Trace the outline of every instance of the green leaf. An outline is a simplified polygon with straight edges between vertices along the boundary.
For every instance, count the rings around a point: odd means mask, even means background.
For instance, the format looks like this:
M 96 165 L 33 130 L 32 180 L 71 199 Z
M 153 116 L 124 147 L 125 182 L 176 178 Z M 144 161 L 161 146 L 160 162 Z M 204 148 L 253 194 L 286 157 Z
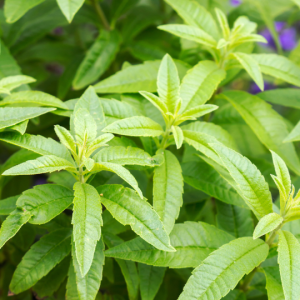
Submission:
M 74 115 L 76 115 L 77 111 L 80 109 L 86 109 L 95 121 L 97 128 L 97 137 L 102 134 L 102 130 L 106 125 L 105 118 L 102 106 L 100 100 L 95 92 L 94 88 L 93 87 L 89 87 L 77 102 L 74 108 Z M 72 115 L 71 118 L 71 133 L 73 124 L 72 119 Z
M 25 106 L 29 104 L 32 104 L 32 106 L 39 106 L 52 107 L 59 108 L 64 110 L 68 110 L 68 107 L 59 99 L 53 96 L 43 92 L 37 91 L 21 91 L 12 94 L 0 102 L 0 106 L 15 105 L 21 106 Z
M 73 192 L 67 188 L 59 185 L 51 184 L 45 184 L 36 186 L 32 189 L 26 191 L 18 198 L 17 205 L 18 207 L 27 212 L 32 216 L 29 222 L 33 224 L 43 224 L 47 223 L 55 217 L 61 213 L 71 205 L 73 201 Z
M 120 39 L 119 34 L 115 31 L 109 31 L 102 30 L 101 33 L 94 43 L 88 51 L 84 59 L 80 65 L 76 73 L 75 77 L 73 81 L 73 85 L 74 89 L 81 89 L 85 87 L 90 84 L 94 83 L 108 68 L 114 59 L 119 49 Z M 82 0 L 78 0 L 82 2 Z
M 278 266 L 274 267 L 269 266 L 271 267 L 265 267 L 263 268 L 266 278 L 266 287 L 268 294 L 268 299 L 271 300 L 279 300 L 284 299 L 284 295 L 280 277 L 280 274 Z
M 8 130 L 13 130 L 18 131 L 22 136 L 25 133 L 28 125 L 29 120 L 26 120 L 22 122 L 17 124 L 10 127 L 7 127 Z
M 163 30 L 184 39 L 190 40 L 209 47 L 216 48 L 217 44 L 214 38 L 207 33 L 203 30 L 199 28 L 187 25 L 175 24 L 170 24 L 166 25 L 162 25 L 158 26 L 158 29 Z
M 153 92 L 157 92 L 157 76 L 159 68 L 161 61 L 147 61 L 142 64 L 130 66 L 122 70 L 98 83 L 94 86 L 96 93 L 137 93 L 141 91 Z M 180 79 L 185 74 L 189 67 L 188 65 L 180 61 L 175 61 Z
M 75 170 L 75 165 L 66 160 L 62 158 L 52 155 L 45 155 L 47 156 L 40 157 L 34 160 L 30 160 L 26 162 L 20 164 L 5 171 L 2 175 L 8 176 L 17 175 L 30 175 L 39 174 L 63 170 L 64 169 L 71 170 Z
M 300 109 L 300 91 L 299 89 L 291 88 L 277 88 L 273 90 L 264 91 L 256 95 L 260 98 L 266 101 L 271 103 L 280 105 L 293 108 Z
M 141 198 L 143 198 L 142 191 L 139 189 L 138 184 L 134 176 L 132 176 L 130 172 L 125 168 L 122 166 L 118 164 L 105 162 L 100 162 L 102 163 L 96 163 L 91 171 L 91 172 L 95 173 L 105 170 L 103 171 L 108 171 L 112 172 L 116 174 L 131 186 L 133 187 L 140 197 Z
M 102 238 L 97 243 L 94 254 L 93 254 L 91 267 L 85 276 L 82 276 L 81 269 L 76 257 L 74 244 L 73 242 L 72 249 L 73 264 L 76 276 L 76 282 L 79 300 L 94 300 L 99 290 L 102 279 L 103 272 L 104 258 L 105 260 L 104 253 L 105 248 Z M 72 299 L 74 298 L 69 298 Z
M 124 277 L 127 287 L 129 298 L 131 300 L 138 300 L 139 298 L 139 275 L 137 271 L 136 264 L 133 262 L 123 260 L 119 259 L 115 259 L 118 264 Z M 105 233 L 104 236 L 104 240 L 107 245 L 109 248 L 114 247 L 124 242 L 121 238 L 115 235 L 107 233 Z
M 280 230 L 279 233 L 278 258 L 279 268 L 280 266 L 280 272 L 284 294 L 286 300 L 297 299 L 300 293 L 299 275 L 300 267 L 299 254 L 300 256 L 300 245 L 298 241 L 295 236 L 291 233 L 287 231 Z
M 40 297 L 45 297 L 53 295 L 53 293 L 57 291 L 67 276 L 70 263 L 70 258 L 69 256 L 64 259 L 53 269 L 34 286 L 33 289 L 37 294 Z
M 30 250 L 24 255 L 13 276 L 10 286 L 11 291 L 16 294 L 18 294 L 34 286 L 39 280 L 45 276 L 58 264 L 70 253 L 71 247 L 71 229 L 60 229 L 48 234 L 44 236 L 30 248 Z
M 249 94 L 245 92 L 233 91 L 223 93 L 222 95 L 226 100 L 230 102 L 243 118 L 259 139 L 267 148 L 272 150 L 278 154 L 287 164 L 289 168 L 297 174 L 300 174 L 300 163 L 298 157 L 292 144 L 283 144 L 282 142 L 288 134 L 288 132 L 286 124 L 282 117 L 265 102 L 258 97 Z
M 114 135 L 109 133 L 105 133 L 95 139 L 90 145 L 86 154 L 87 157 L 94 153 L 95 151 L 101 147 L 108 146 L 108 144 L 106 144 L 114 138 Z
M 68 279 L 66 287 L 66 300 L 81 300 L 78 293 L 77 286 L 76 276 L 74 268 L 73 259 L 71 259 L 70 268 L 69 266 L 68 275 Z
M 226 40 L 228 40 L 230 35 L 230 30 L 226 15 L 219 9 L 217 8 L 215 8 L 215 12 L 220 26 L 223 34 L 223 38 Z
M 157 96 L 151 93 L 147 92 L 140 92 L 140 94 L 153 104 L 156 108 L 160 110 L 162 114 L 166 114 L 168 111 L 168 109 L 165 103 Z
M 33 78 L 28 76 L 22 75 L 16 75 L 14 76 L 9 76 L 4 78 L 0 80 L 0 88 L 5 89 L 7 89 L 9 92 L 20 86 L 24 84 L 31 83 L 37 81 Z M 4 100 L 3 99 L 0 103 L 1 106 L 2 104 Z
M 171 128 L 177 149 L 180 149 L 182 145 L 184 138 L 182 130 L 179 126 L 172 126 Z
M 193 161 L 182 164 L 182 167 L 184 179 L 185 182 L 196 189 L 202 191 L 207 194 L 219 200 L 229 204 L 236 205 L 243 208 L 249 208 L 241 197 L 229 183 L 224 179 L 219 174 L 214 168 L 205 162 L 197 160 L 198 161 Z
M 233 55 L 239 62 L 258 86 L 263 92 L 264 88 L 264 83 L 259 64 L 258 64 L 256 60 L 254 59 L 248 54 L 243 53 L 239 52 L 234 52 Z
M 272 205 L 272 199 L 270 191 L 267 183 L 256 166 L 251 163 L 248 159 L 235 151 L 220 144 L 213 144 L 211 146 L 218 155 L 221 160 L 236 183 L 239 194 L 241 195 L 247 204 L 259 219 L 268 214 L 273 212 Z
M 167 53 L 163 59 L 160 66 L 158 73 L 157 84 L 157 89 L 159 96 L 162 101 L 167 107 L 170 112 L 174 113 L 180 100 L 179 99 L 179 89 L 180 81 L 177 69 L 175 64 L 171 57 Z
M 138 266 L 140 280 L 140 284 L 141 296 L 142 300 L 154 300 L 155 297 L 163 281 L 166 269 L 167 268 L 165 268 L 150 266 L 143 264 L 139 263 Z
M 300 140 L 300 122 L 297 123 L 297 124 L 288 135 L 284 140 L 283 142 L 286 143 L 298 141 Z
M 152 208 L 146 199 L 142 199 L 132 190 L 119 185 L 104 185 L 97 188 L 98 192 L 103 195 L 102 202 L 117 221 L 124 225 L 130 225 L 133 231 L 134 231 L 144 239 L 158 249 L 171 252 L 176 250 L 170 245 L 169 238 L 157 213 Z
M 76 146 L 75 141 L 73 137 L 69 131 L 65 128 L 60 126 L 61 125 L 55 125 L 54 128 L 55 132 L 59 139 L 62 144 L 74 153 L 76 154 Z
M 211 105 L 207 104 L 208 105 L 200 105 L 190 109 L 184 112 L 180 117 L 180 119 L 184 120 L 187 119 L 194 119 L 198 118 L 215 110 L 219 107 L 215 105 Z
M 55 110 L 55 108 L 50 108 L 30 107 L 3 107 L 5 108 L 0 108 L 0 129 L 3 129 L 17 124 L 26 120 L 34 118 L 47 113 Z
M 237 149 L 236 143 L 235 142 L 233 138 L 225 129 L 218 125 L 209 122 L 195 121 L 197 122 L 192 122 L 187 125 L 185 125 L 181 127 L 183 130 L 187 130 L 191 131 L 198 132 L 212 136 L 218 141 L 225 145 L 225 146 L 229 147 L 233 149 Z
M 285 163 L 281 157 L 275 153 L 276 152 L 271 151 L 274 165 L 277 177 L 281 183 L 284 189 L 285 193 L 285 199 L 287 199 L 290 193 L 292 186 L 291 180 L 290 176 L 289 171 Z
M 103 129 L 103 132 L 109 132 L 117 134 L 125 135 L 130 136 L 152 136 L 154 137 L 163 134 L 163 130 L 161 126 L 159 124 L 147 117 L 139 116 L 135 116 L 137 117 L 133 117 L 114 122 Z
M 0 201 L 0 215 L 8 215 L 13 212 L 16 208 L 16 204 L 18 197 L 19 199 L 19 194 L 18 196 L 15 196 L 4 199 Z
M 75 138 L 77 143 L 82 146 L 85 145 L 89 147 L 92 142 L 96 139 L 97 135 L 97 127 L 96 123 L 87 109 L 83 108 L 79 108 L 75 113 L 74 122 Z
M 174 268 L 186 268 L 190 267 L 195 268 L 212 252 L 220 247 L 234 239 L 234 237 L 227 233 L 213 226 L 203 222 L 189 222 L 191 221 L 180 224 L 175 224 L 175 225 L 170 235 L 171 244 L 176 250 L 176 252 L 166 252 L 156 249 L 151 245 L 147 243 L 140 238 L 139 237 L 108 250 L 105 252 L 106 256 L 135 261 L 150 265 Z
M 84 2 L 84 0 L 57 0 L 57 2 L 61 10 L 65 16 L 67 20 L 71 23 L 73 18 Z
M 137 165 L 148 166 L 152 167 L 160 164 L 146 152 L 144 150 L 134 147 L 111 146 L 106 148 L 102 149 L 92 158 L 97 162 L 101 164 L 101 162 L 106 162 L 123 165 Z
M 244 275 L 249 273 L 263 261 L 266 259 L 269 251 L 268 245 L 261 240 L 254 240 L 248 237 L 237 239 L 223 246 L 219 249 L 215 251 L 208 257 L 194 270 L 192 275 L 185 286 L 183 292 L 178 299 L 182 300 L 199 299 L 197 300 L 207 299 L 218 300 L 227 295 L 234 288 Z
M 23 211 L 17 208 L 12 212 L 9 215 L 2 224 L 0 232 L 0 250 L 6 242 L 17 234 L 17 233 L 24 224 L 28 222 L 31 217 L 31 215 L 29 212 Z
M 300 86 L 300 68 L 286 57 L 275 54 L 251 54 L 251 57 L 257 61 L 260 66 L 262 73 L 269 75 L 287 82 L 296 86 Z
M 4 11 L 7 23 L 13 23 L 17 21 L 19 19 L 29 10 L 39 4 L 43 2 L 45 0 L 6 0 L 5 2 Z
M 100 239 L 101 235 L 102 218 L 101 214 L 102 214 L 101 200 L 99 195 L 94 187 L 88 184 L 84 184 L 77 182 L 74 186 L 74 206 L 72 220 L 73 228 L 73 234 L 75 246 L 76 258 L 77 259 L 82 277 L 84 277 L 89 271 L 93 262 L 93 258 L 97 243 Z M 75 270 L 76 266 L 74 262 Z
M 183 191 L 183 180 L 181 167 L 179 162 L 175 155 L 171 151 L 165 150 L 160 152 L 164 157 L 164 163 L 154 169 L 153 186 L 153 206 L 160 218 L 164 225 L 165 230 L 169 233 L 171 232 L 174 226 L 175 222 L 179 215 L 180 209 L 183 203 L 182 197 Z
M 219 38 L 219 34 L 217 26 L 212 16 L 205 8 L 195 1 L 191 0 L 165 0 L 168 4 L 172 6 L 183 19 L 186 23 L 192 26 L 197 27 L 207 32 L 215 38 Z
M 279 226 L 281 225 L 284 220 L 279 214 L 275 213 L 271 213 L 267 215 L 260 219 L 259 223 L 257 225 L 253 234 L 253 239 L 256 239 L 274 230 Z
M 26 134 L 22 135 L 17 133 L 8 132 L 0 133 L 0 140 L 29 150 L 33 152 L 37 153 L 41 155 L 52 155 L 57 156 L 69 161 L 72 161 L 71 155 L 67 149 L 62 145 L 56 141 L 50 138 L 46 138 L 42 136 L 37 136 Z
M 216 216 L 217 220 L 217 227 L 229 233 L 237 238 L 242 237 L 248 236 L 252 236 L 254 228 L 253 222 L 252 215 L 251 211 L 247 209 L 233 205 L 227 204 L 216 200 L 217 214 Z

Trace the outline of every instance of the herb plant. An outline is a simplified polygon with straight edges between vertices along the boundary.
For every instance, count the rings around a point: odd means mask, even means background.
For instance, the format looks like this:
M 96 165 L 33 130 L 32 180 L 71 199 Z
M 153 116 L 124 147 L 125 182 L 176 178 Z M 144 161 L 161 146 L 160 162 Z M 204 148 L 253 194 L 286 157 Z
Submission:
M 242 1 L 162 0 L 74 0 L 1 0 L 0 107 L 0 299 L 128 300 L 299 300 L 300 290 L 300 191 L 300 173 L 299 148 L 296 142 L 300 141 L 300 68 L 298 36 L 299 1 L 246 0 Z

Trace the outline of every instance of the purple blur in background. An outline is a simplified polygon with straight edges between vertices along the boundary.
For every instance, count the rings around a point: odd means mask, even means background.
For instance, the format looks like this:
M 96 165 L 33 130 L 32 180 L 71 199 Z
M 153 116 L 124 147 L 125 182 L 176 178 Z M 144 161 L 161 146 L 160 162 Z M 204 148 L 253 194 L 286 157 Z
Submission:
M 242 1 L 240 0 L 230 0 L 230 4 L 235 7 L 240 5 Z
M 287 27 L 286 23 L 284 22 L 275 22 L 275 27 L 276 31 L 279 33 L 279 39 L 282 49 L 286 51 L 290 51 L 294 49 L 296 47 L 297 43 L 297 32 L 295 28 L 293 27 Z M 268 42 L 269 43 L 265 44 L 261 43 L 261 45 L 269 47 L 275 50 L 276 50 L 276 47 L 275 42 L 273 38 L 269 29 L 266 28 L 259 33 L 260 34 L 265 37 Z
M 259 87 L 258 87 L 256 83 L 253 82 L 250 87 L 249 89 L 249 93 L 253 94 L 254 95 L 259 93 L 262 92 Z M 265 81 L 264 84 L 264 91 L 269 90 L 275 89 L 277 87 L 271 83 Z
M 44 175 L 41 174 L 33 176 L 33 182 L 32 186 L 41 185 L 46 184 L 47 182 L 47 177 Z

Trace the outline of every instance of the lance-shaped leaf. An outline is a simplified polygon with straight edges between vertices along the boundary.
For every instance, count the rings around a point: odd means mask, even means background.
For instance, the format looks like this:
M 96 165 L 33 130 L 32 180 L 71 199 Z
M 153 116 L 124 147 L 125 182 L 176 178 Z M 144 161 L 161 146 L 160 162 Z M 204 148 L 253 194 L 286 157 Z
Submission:
M 48 222 L 61 213 L 71 205 L 73 201 L 73 192 L 67 188 L 60 185 L 50 184 L 45 184 L 36 186 L 32 189 L 26 191 L 19 197 L 17 202 L 17 206 L 21 208 L 25 211 L 32 215 L 32 216 L 29 222 L 33 224 L 44 224 Z
M 256 60 L 254 59 L 248 54 L 237 52 L 236 51 L 233 55 L 239 62 L 258 86 L 263 92 L 264 88 L 264 83 L 259 64 L 258 64 Z
M 181 38 L 190 40 L 202 44 L 202 45 L 214 48 L 217 46 L 215 39 L 203 30 L 202 29 L 187 25 L 175 24 L 167 24 L 169 25 L 164 25 L 158 26 L 158 29 L 164 30 Z
M 134 188 L 140 197 L 141 198 L 143 198 L 142 191 L 139 189 L 138 184 L 136 180 L 132 174 L 126 169 L 120 165 L 119 164 L 104 162 L 100 162 L 102 163 L 96 163 L 91 171 L 92 173 L 96 173 L 104 170 L 112 172 L 116 174 L 131 186 Z
M 17 133 L 7 132 L 2 132 L 0 135 L 0 140 L 17 146 L 23 148 L 24 148 L 41 155 L 54 155 L 65 159 L 69 161 L 72 161 L 71 155 L 67 149 L 62 145 L 56 141 L 50 138 L 46 138 L 42 136 L 37 136 L 26 134 L 22 135 Z
M 252 236 L 253 234 L 254 227 L 252 214 L 250 210 L 245 208 L 234 205 L 227 204 L 216 200 L 217 213 L 216 217 L 217 221 L 217 227 L 229 233 L 237 238 L 242 237 L 248 236 Z
M 273 212 L 272 205 L 272 199 L 270 191 L 267 183 L 256 166 L 251 163 L 248 159 L 235 151 L 220 144 L 213 144 L 211 146 L 218 155 L 237 185 L 238 192 L 243 198 L 247 204 L 259 219 L 268 214 Z
M 30 160 L 28 161 L 11 168 L 5 171 L 2 175 L 8 176 L 17 175 L 30 175 L 46 173 L 50 173 L 55 171 L 59 171 L 64 169 L 71 170 L 76 170 L 74 164 L 62 158 L 52 155 L 47 155 L 38 158 L 34 160 Z
M 275 54 L 251 54 L 251 57 L 257 61 L 260 66 L 261 71 L 266 74 L 282 80 L 294 85 L 300 86 L 300 68 L 294 63 L 287 58 L 283 56 Z
M 71 23 L 73 18 L 84 2 L 84 0 L 57 0 L 57 2 L 61 10 L 65 16 L 67 20 Z
M 144 264 L 139 263 L 138 266 L 140 280 L 140 284 L 141 296 L 142 300 L 153 300 L 155 297 L 163 281 L 166 269 L 166 268 L 157 267 L 153 266 L 149 266 Z
M 10 239 L 15 236 L 22 226 L 30 220 L 31 216 L 30 212 L 23 211 L 20 209 L 15 209 L 5 220 L 2 224 L 0 231 L 0 250 L 6 242 Z
M 180 81 L 177 69 L 175 64 L 171 57 L 167 53 L 163 59 L 160 66 L 158 73 L 157 84 L 157 90 L 160 98 L 167 106 L 169 111 L 173 113 L 175 112 L 177 105 L 179 101 L 179 89 Z
M 280 181 L 284 189 L 285 193 L 285 198 L 287 199 L 290 193 L 292 185 L 290 176 L 289 171 L 285 163 L 281 157 L 275 153 L 276 152 L 271 151 L 273 160 L 273 162 L 278 180 Z
M 235 287 L 245 274 L 249 273 L 263 261 L 268 257 L 269 248 L 267 244 L 261 240 L 254 240 L 251 238 L 246 237 L 237 239 L 223 246 L 219 249 L 215 251 L 208 257 L 194 270 L 192 275 L 185 286 L 182 294 L 180 295 L 179 300 L 186 300 L 195 299 L 202 300 L 207 299 L 218 300 L 225 296 Z
M 285 298 L 287 300 L 291 300 L 299 298 L 300 290 L 299 276 L 300 268 L 300 262 L 299 258 L 300 252 L 300 246 L 299 242 L 293 234 L 287 231 L 280 230 L 279 233 L 278 259 L 282 284 Z
M 172 231 L 175 221 L 178 217 L 180 209 L 182 205 L 183 181 L 182 172 L 180 164 L 174 154 L 167 150 L 162 151 L 158 151 L 164 156 L 164 163 L 154 169 L 153 186 L 153 206 L 162 221 L 164 225 L 165 230 L 169 233 Z
M 102 162 L 106 162 L 123 165 L 135 165 L 150 166 L 155 166 L 159 164 L 159 161 L 157 161 L 153 158 L 145 151 L 139 148 L 133 147 L 113 146 L 101 149 L 93 158 L 96 162 L 100 163 Z
M 57 136 L 62 144 L 74 153 L 76 154 L 76 146 L 75 141 L 73 137 L 69 131 L 65 128 L 58 125 L 55 125 L 54 129 Z
M 236 191 L 215 169 L 206 162 L 197 160 L 198 161 L 193 161 L 182 164 L 184 180 L 186 183 L 198 190 L 200 190 L 209 195 L 224 202 L 229 204 L 236 205 L 243 208 L 249 208 L 241 197 Z
M 268 295 L 268 299 L 271 300 L 278 300 L 285 299 L 284 296 L 282 285 L 280 277 L 279 267 L 277 266 L 272 266 L 268 267 L 264 267 L 263 270 L 265 274 L 266 278 L 266 287 Z
M 120 259 L 115 259 L 118 264 L 124 277 L 127 286 L 128 294 L 130 300 L 135 300 L 139 299 L 139 276 L 136 265 L 134 262 L 127 261 Z M 114 247 L 118 245 L 123 243 L 124 241 L 119 237 L 110 233 L 104 233 L 104 239 L 105 243 L 109 248 Z
M 13 276 L 10 286 L 11 291 L 16 294 L 18 294 L 32 287 L 42 278 L 46 275 L 69 254 L 71 249 L 71 229 L 60 229 L 44 236 L 30 248 L 30 250 L 24 255 Z
M 190 267 L 195 268 L 212 252 L 220 247 L 234 239 L 234 237 L 224 231 L 206 223 L 200 222 L 186 222 L 183 224 L 175 224 L 175 225 L 170 235 L 171 244 L 176 250 L 176 252 L 167 252 L 156 249 L 151 245 L 147 243 L 140 238 L 139 237 L 130 241 L 124 243 L 105 252 L 106 256 L 135 261 L 150 265 L 174 268 L 186 268 Z
M 133 117 L 114 122 L 102 130 L 105 132 L 109 132 L 117 134 L 125 135 L 130 136 L 150 136 L 155 137 L 160 135 L 163 134 L 163 130 L 161 126 L 159 124 L 147 117 L 139 116 L 135 116 L 137 117 Z
M 283 142 L 285 143 L 299 141 L 300 139 L 300 122 L 297 123 L 297 124 L 284 140 Z
M 9 130 L 14 130 L 19 132 L 22 136 L 25 133 L 28 125 L 29 120 L 26 120 L 22 122 L 17 124 L 10 127 L 5 128 Z
M 186 23 L 192 26 L 202 29 L 207 32 L 214 37 L 217 38 L 219 37 L 218 29 L 213 17 L 206 9 L 197 2 L 192 0 L 166 0 L 167 3 L 172 6 L 183 19 Z
M 130 66 L 122 70 L 98 83 L 94 86 L 96 93 L 137 93 L 141 91 L 153 92 L 157 92 L 157 76 L 159 68 L 161 61 L 147 61 L 142 64 Z M 182 78 L 190 66 L 180 61 L 175 61 L 178 71 L 180 79 Z
M 168 111 L 168 109 L 165 103 L 157 96 L 149 92 L 140 92 L 140 94 L 146 98 L 149 101 L 157 108 L 161 111 L 162 114 L 166 114 Z
M 5 2 L 4 10 L 5 14 L 6 20 L 8 23 L 13 23 L 23 16 L 27 11 L 39 4 L 43 2 L 45 0 L 9 0 Z
M 215 110 L 219 107 L 215 105 L 211 105 L 207 104 L 208 105 L 199 105 L 184 112 L 180 117 L 180 119 L 188 119 L 192 118 L 194 119 L 198 118 Z
M 102 134 L 102 130 L 106 125 L 104 113 L 101 103 L 93 87 L 89 87 L 77 102 L 74 108 L 74 115 L 76 115 L 77 111 L 80 109 L 86 109 L 95 121 L 97 130 L 97 137 Z M 74 126 L 73 121 L 73 116 L 71 116 L 71 124 L 70 128 L 72 133 L 73 131 Z
M 90 146 L 90 144 L 94 141 L 97 136 L 97 127 L 96 123 L 87 109 L 83 108 L 79 108 L 79 109 L 75 111 L 74 123 L 75 137 L 77 143 L 81 145 L 85 145 Z
M 142 199 L 132 190 L 119 185 L 104 185 L 97 188 L 98 192 L 103 195 L 102 202 L 112 215 L 116 219 L 123 225 L 130 225 L 133 231 L 134 231 L 149 243 L 158 249 L 166 251 L 175 251 L 173 247 L 170 244 L 169 238 L 157 213 L 152 208 L 146 199 Z
M 0 102 L 0 106 L 14 105 L 18 105 L 22 106 L 25 105 L 32 104 L 32 106 L 38 106 L 53 107 L 68 110 L 68 107 L 59 99 L 49 94 L 43 92 L 37 91 L 20 91 L 22 92 L 17 92 L 12 94 L 4 99 L 4 100 Z
M 37 294 L 40 297 L 48 297 L 53 295 L 53 293 L 57 291 L 67 276 L 69 267 L 70 265 L 70 256 L 68 256 L 64 259 L 53 269 L 34 286 L 33 289 Z
M 77 288 L 77 281 L 75 272 L 74 268 L 73 259 L 71 259 L 70 268 L 69 266 L 68 275 L 68 279 L 66 287 L 66 300 L 80 300 Z
M 18 199 L 20 195 L 16 196 L 15 196 L 4 199 L 0 201 L 0 215 L 8 215 L 13 212 L 16 208 L 16 204 L 17 200 Z
M 288 134 L 286 123 L 280 115 L 276 111 L 272 109 L 270 105 L 258 97 L 249 94 L 245 92 L 233 91 L 222 93 L 222 97 L 231 103 L 243 118 L 259 139 L 266 147 L 277 153 L 296 174 L 300 174 L 300 164 L 299 159 L 292 144 L 286 144 L 282 143 Z
M 102 30 L 99 36 L 91 47 L 88 51 L 84 59 L 80 65 L 76 73 L 75 77 L 73 81 L 73 87 L 76 89 L 81 89 L 85 87 L 90 84 L 94 83 L 108 68 L 114 59 L 119 49 L 120 39 L 119 35 L 117 31 L 110 31 Z M 82 2 L 82 0 L 78 0 Z
M 217 8 L 215 8 L 215 12 L 220 26 L 223 34 L 223 38 L 226 40 L 228 40 L 230 35 L 230 28 L 227 19 L 226 15 L 219 9 Z
M 3 129 L 17 124 L 26 120 L 34 118 L 47 113 L 55 110 L 55 108 L 30 107 L 4 107 L 0 108 L 0 129 Z
M 253 234 L 253 238 L 256 239 L 276 229 L 280 225 L 281 225 L 284 220 L 279 214 L 275 213 L 271 213 L 267 215 L 260 219 L 259 223 L 257 225 Z
M 72 221 L 73 227 L 73 236 L 75 245 L 76 259 L 77 259 L 82 277 L 86 275 L 90 269 L 93 262 L 93 258 L 97 243 L 100 239 L 101 235 L 102 217 L 102 210 L 100 197 L 95 188 L 90 185 L 77 182 L 74 186 L 74 205 Z
M 17 75 L 13 76 L 9 76 L 1 79 L 0 82 L 0 88 L 7 89 L 9 92 L 18 87 L 24 84 L 31 83 L 37 81 L 33 78 L 28 76 L 22 75 Z M 3 101 L 1 101 L 0 104 L 1 105 Z
M 92 263 L 90 268 L 86 275 L 82 277 L 80 265 L 77 260 L 75 250 L 75 246 L 73 242 L 72 249 L 72 253 L 74 269 L 75 270 L 76 282 L 79 300 L 94 300 L 99 290 L 102 278 L 104 261 L 105 258 L 104 253 L 105 248 L 102 238 L 97 243 L 94 254 L 92 258 Z
M 180 149 L 183 143 L 184 138 L 182 130 L 179 126 L 172 126 L 171 128 L 175 142 L 177 149 Z

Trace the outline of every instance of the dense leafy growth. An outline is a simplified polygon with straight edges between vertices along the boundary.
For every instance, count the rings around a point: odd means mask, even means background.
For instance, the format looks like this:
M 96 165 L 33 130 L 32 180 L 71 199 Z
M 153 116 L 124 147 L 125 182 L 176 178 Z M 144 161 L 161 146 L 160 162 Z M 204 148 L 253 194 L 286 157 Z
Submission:
M 300 1 L 244 0 L 224 0 L 218 1 L 184 0 L 0 0 L 0 144 L 0 300 L 63 299 L 78 300 L 299 300 L 300 290 L 300 151 L 297 143 L 300 139 L 300 46 L 297 42 Z

